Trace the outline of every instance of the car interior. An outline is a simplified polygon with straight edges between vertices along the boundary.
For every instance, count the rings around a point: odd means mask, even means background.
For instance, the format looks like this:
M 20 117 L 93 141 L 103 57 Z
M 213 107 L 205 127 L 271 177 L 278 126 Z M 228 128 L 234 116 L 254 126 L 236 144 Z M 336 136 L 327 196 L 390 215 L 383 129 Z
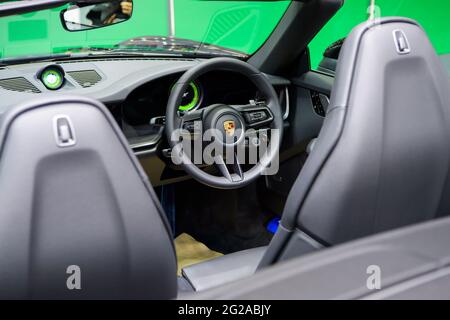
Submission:
M 37 60 L 25 57 L 18 61 L 0 60 L 0 289 L 0 298 L 13 299 L 364 299 L 415 298 L 448 280 L 448 252 L 440 244 L 448 242 L 450 200 L 445 196 L 450 190 L 450 107 L 449 76 L 423 28 L 415 20 L 399 17 L 373 18 L 355 27 L 348 36 L 328 46 L 317 72 L 311 69 L 309 43 L 345 3 L 341 0 L 293 0 L 269 37 L 253 55 L 245 56 L 232 52 L 227 56 L 173 56 L 117 53 L 67 56 L 60 54 Z M 219 137 L 212 140 L 222 148 L 231 150 L 236 164 L 229 166 L 221 156 L 214 157 L 214 164 L 195 164 L 172 134 L 181 128 L 194 136 L 196 120 L 203 128 L 223 130 L 228 120 L 239 129 L 255 129 L 258 138 L 241 134 L 230 146 Z M 376 293 L 368 291 L 362 278 L 352 275 L 375 259 L 382 262 L 388 288 Z M 258 146 L 263 138 L 269 145 L 255 164 L 240 163 L 233 151 L 238 144 Z M 0 16 L 57 7 L 69 1 L 38 0 L 25 9 L 10 3 L 0 5 Z M 66 290 L 67 266 L 76 264 L 82 268 L 84 290 Z M 263 172 L 278 160 L 277 173 L 268 175 Z M 446 290 L 433 291 L 436 296 Z
M 306 256 L 298 257 L 263 270 L 241 280 L 200 292 L 185 294 L 179 297 L 180 301 L 193 300 L 228 300 L 232 301 L 249 300 L 254 301 L 277 300 L 411 300 L 449 300 L 448 285 L 449 273 L 447 244 L 449 235 L 449 219 L 446 218 L 395 230 L 321 251 Z M 360 272 L 375 262 L 382 271 L 383 285 L 375 291 L 367 286 L 367 273 Z

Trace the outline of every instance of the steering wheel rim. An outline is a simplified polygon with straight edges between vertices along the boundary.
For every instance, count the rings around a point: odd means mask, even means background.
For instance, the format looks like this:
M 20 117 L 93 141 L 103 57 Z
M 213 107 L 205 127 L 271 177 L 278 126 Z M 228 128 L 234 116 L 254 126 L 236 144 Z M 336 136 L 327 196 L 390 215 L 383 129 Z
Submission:
M 277 94 L 266 76 L 254 67 L 246 62 L 232 58 L 212 58 L 197 65 L 185 72 L 173 87 L 168 102 L 166 110 L 166 136 L 173 153 L 176 153 L 185 171 L 198 181 L 204 184 L 215 188 L 228 189 L 233 189 L 242 187 L 257 179 L 264 172 L 268 165 L 278 157 L 282 137 L 283 125 L 282 111 L 278 99 Z M 213 70 L 231 71 L 245 76 L 252 81 L 265 101 L 265 105 L 273 116 L 270 125 L 270 129 L 276 129 L 277 134 L 271 137 L 267 150 L 258 162 L 249 170 L 244 172 L 241 180 L 235 181 L 229 177 L 221 176 L 215 176 L 207 173 L 192 163 L 190 156 L 183 152 L 179 152 L 179 142 L 172 139 L 172 135 L 175 130 L 180 129 L 183 118 L 178 116 L 178 107 L 181 103 L 182 97 L 190 83 L 202 75 Z

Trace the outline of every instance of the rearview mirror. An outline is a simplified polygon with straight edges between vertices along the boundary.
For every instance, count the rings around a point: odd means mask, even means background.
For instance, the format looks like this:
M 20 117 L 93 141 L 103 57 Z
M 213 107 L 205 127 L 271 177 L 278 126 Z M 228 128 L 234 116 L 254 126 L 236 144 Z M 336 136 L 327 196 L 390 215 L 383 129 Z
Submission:
M 94 4 L 90 3 L 74 2 L 69 5 L 69 7 L 61 12 L 61 21 L 64 28 L 68 31 L 82 31 L 99 28 L 116 24 L 129 20 L 131 18 L 133 11 L 133 0 L 115 0 L 113 1 L 99 1 Z

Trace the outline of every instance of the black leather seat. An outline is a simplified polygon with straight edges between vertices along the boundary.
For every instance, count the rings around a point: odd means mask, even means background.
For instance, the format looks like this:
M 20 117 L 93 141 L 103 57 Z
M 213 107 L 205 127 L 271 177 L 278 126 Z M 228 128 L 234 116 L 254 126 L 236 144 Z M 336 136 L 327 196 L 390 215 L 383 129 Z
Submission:
M 331 101 L 324 124 L 315 146 L 291 191 L 283 213 L 282 226 L 267 250 L 262 264 L 267 265 L 317 248 L 329 246 L 388 230 L 432 219 L 450 213 L 450 181 L 449 177 L 450 159 L 450 88 L 449 77 L 423 29 L 414 21 L 402 18 L 387 18 L 379 21 L 365 23 L 355 28 L 345 42 L 339 58 Z
M 323 127 L 312 151 L 289 194 L 279 229 L 266 251 L 262 261 L 247 261 L 231 255 L 222 258 L 225 264 L 238 266 L 244 264 L 262 267 L 316 250 L 380 232 L 432 219 L 450 214 L 450 181 L 449 177 L 450 161 L 450 90 L 449 77 L 425 33 L 413 20 L 399 18 L 387 18 L 379 21 L 365 23 L 355 28 L 346 40 L 340 55 L 330 104 Z M 209 275 L 219 278 L 217 262 L 210 262 L 212 268 L 207 268 L 208 262 L 191 268 L 202 270 L 200 279 L 208 279 Z M 246 275 L 238 272 L 246 268 L 235 267 L 234 281 Z M 188 269 L 186 275 L 199 274 Z M 199 279 L 193 278 L 191 283 L 197 283 Z
M 120 130 L 106 108 L 95 101 L 78 97 L 53 97 L 33 101 L 15 108 L 1 118 L 0 135 L 1 156 L 0 167 L 0 299 L 129 299 L 169 299 L 177 296 L 176 261 L 172 239 L 164 214 L 143 170 L 130 150 Z

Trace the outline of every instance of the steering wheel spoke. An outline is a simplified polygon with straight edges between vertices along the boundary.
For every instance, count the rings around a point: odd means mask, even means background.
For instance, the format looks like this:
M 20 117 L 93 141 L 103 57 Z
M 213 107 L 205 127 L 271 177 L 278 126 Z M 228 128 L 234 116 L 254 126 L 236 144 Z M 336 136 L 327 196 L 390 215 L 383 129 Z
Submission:
M 222 155 L 217 155 L 214 157 L 215 165 L 219 170 L 222 176 L 226 178 L 229 182 L 238 182 L 244 180 L 244 173 L 240 164 L 237 154 L 234 152 L 232 155 L 231 159 L 226 159 L 226 161 Z M 229 166 L 232 166 L 234 172 L 230 172 Z
M 226 178 L 227 180 L 232 181 L 231 173 L 230 173 L 222 155 L 216 155 L 214 158 L 214 162 L 216 166 L 219 170 L 222 176 Z
M 202 110 L 197 110 L 184 114 L 180 119 L 180 128 L 187 131 L 192 134 L 202 134 L 203 130 L 202 126 L 203 114 Z
M 198 110 L 190 111 L 184 114 L 181 118 L 184 121 L 182 122 L 191 121 L 202 121 L 203 117 L 203 109 Z
M 239 161 L 239 159 L 236 153 L 234 153 L 234 158 L 233 165 L 235 173 L 239 178 L 238 182 L 244 179 L 244 171 L 242 169 L 241 165 Z

